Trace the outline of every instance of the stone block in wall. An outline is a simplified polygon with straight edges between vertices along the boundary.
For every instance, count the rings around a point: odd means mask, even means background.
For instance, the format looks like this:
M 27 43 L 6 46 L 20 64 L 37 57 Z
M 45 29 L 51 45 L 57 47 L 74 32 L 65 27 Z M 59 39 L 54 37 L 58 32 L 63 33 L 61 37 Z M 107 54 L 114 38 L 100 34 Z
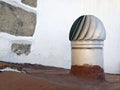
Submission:
M 13 6 L 4 2 L 0 1 L 0 32 L 3 32 L 11 34 L 17 36 L 32 36 L 34 34 L 36 23 L 36 14 L 29 12 L 26 11 L 20 8 L 16 7 Z
M 22 3 L 27 4 L 33 7 L 36 7 L 37 5 L 37 0 L 22 0 Z
M 18 55 L 22 55 L 23 54 L 28 55 L 30 53 L 31 49 L 31 44 L 23 44 L 13 43 L 11 47 L 12 48 L 12 52 L 16 53 Z

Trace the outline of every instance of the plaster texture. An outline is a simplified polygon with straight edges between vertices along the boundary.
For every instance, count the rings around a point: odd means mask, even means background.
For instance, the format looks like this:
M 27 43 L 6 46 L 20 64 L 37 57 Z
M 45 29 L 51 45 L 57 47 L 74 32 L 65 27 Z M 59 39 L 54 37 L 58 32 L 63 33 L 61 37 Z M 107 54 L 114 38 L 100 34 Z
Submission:
M 20 8 L 16 7 L 4 2 L 0 1 L 0 32 L 8 33 L 16 36 L 32 36 L 34 34 L 36 23 L 36 15 L 33 13 L 28 12 Z
M 31 45 L 29 44 L 23 44 L 13 43 L 11 47 L 13 52 L 17 54 L 18 55 L 22 55 L 23 54 L 28 55 L 29 54 L 31 50 L 30 51 Z
M 106 73 L 119 74 L 120 74 L 120 56 L 119 58 L 120 50 L 120 21 L 120 0 L 37 0 L 37 7 L 35 8 L 21 2 L 23 0 L 0 0 L 5 2 L 15 7 L 18 7 L 28 12 L 31 12 L 37 15 L 36 21 L 37 21 L 34 34 L 33 36 L 16 36 L 5 33 L 0 32 L 0 60 L 10 62 L 24 63 L 41 64 L 49 66 L 61 67 L 70 69 L 71 65 L 71 44 L 68 38 L 70 29 L 75 19 L 83 15 L 94 15 L 98 17 L 102 21 L 105 26 L 106 31 L 107 35 L 106 38 L 107 38 L 104 42 L 104 50 L 103 48 L 104 54 L 104 69 Z M 20 41 L 21 43 L 25 43 L 27 42 L 31 44 L 31 53 L 27 56 L 23 54 L 19 56 L 15 54 L 15 53 L 11 51 L 11 46 L 13 42 L 15 43 Z
M 37 7 L 37 0 L 21 0 L 22 3 L 29 5 L 33 7 Z
M 0 35 L 1 39 L 3 38 L 5 39 L 4 42 L 5 45 L 6 41 L 8 42 L 9 46 L 4 46 L 5 47 L 7 47 L 8 51 L 7 49 L 6 54 L 11 53 L 15 54 L 19 56 L 24 54 L 25 55 L 27 56 L 30 52 L 31 50 L 31 45 L 32 37 L 35 31 L 36 21 L 36 14 L 25 9 L 25 11 L 23 8 L 14 6 L 9 3 L 11 1 L 7 2 L 6 2 L 7 0 L 3 1 L 0 1 Z M 32 1 L 28 1 L 26 0 L 22 2 L 26 3 L 31 3 L 32 6 L 34 4 L 38 2 L 36 1 L 35 0 L 33 4 Z M 17 1 L 14 1 L 14 3 L 16 2 L 18 3 Z M 20 0 L 19 2 L 20 4 L 21 3 Z M 25 5 L 23 4 L 21 4 L 21 5 Z M 1 53 L 3 53 L 2 50 Z M 19 7 L 19 4 L 18 5 Z

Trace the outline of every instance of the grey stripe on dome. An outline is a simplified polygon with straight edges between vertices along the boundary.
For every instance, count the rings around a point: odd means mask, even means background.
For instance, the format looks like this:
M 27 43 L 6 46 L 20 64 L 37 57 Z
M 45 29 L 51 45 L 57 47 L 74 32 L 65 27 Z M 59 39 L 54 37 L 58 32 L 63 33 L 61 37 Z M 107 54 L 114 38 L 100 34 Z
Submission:
M 91 17 L 88 18 L 90 19 L 88 32 L 85 38 L 83 39 L 88 40 L 91 38 L 92 38 L 93 35 L 95 31 L 94 27 L 95 28 L 96 27 L 96 23 L 95 18 Z
M 79 40 L 84 39 L 87 34 L 89 30 L 88 31 L 89 25 L 89 21 L 90 21 L 89 17 L 86 16 L 86 18 L 84 22 L 83 27 L 81 31 L 82 31 L 78 39 Z
M 78 18 L 74 23 L 71 28 L 70 35 L 69 34 L 70 38 L 69 39 L 73 40 L 75 36 L 78 29 L 79 25 L 83 19 L 85 17 L 83 16 L 82 16 Z
M 77 33 L 75 35 L 74 40 L 77 40 L 79 37 L 83 29 L 82 29 L 84 25 L 86 17 L 84 16 L 79 26 L 78 27 Z
M 73 41 L 88 40 L 104 40 L 106 36 L 104 25 L 102 23 L 97 17 L 90 15 L 86 15 L 79 17 L 73 24 L 71 28 L 69 36 L 69 40 Z

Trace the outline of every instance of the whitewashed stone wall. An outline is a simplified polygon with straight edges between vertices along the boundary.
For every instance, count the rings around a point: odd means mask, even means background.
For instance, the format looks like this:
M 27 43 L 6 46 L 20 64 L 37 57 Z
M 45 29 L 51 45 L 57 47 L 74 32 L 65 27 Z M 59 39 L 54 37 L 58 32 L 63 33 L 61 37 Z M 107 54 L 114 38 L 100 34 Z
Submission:
M 5 33 L 0 33 L 0 59 L 4 61 L 17 62 L 22 62 L 22 63 L 26 62 L 31 63 L 35 63 L 53 66 L 68 68 L 70 68 L 71 64 L 71 51 L 69 38 L 69 33 L 71 26 L 76 19 L 77 18 L 82 15 L 90 14 L 95 16 L 99 18 L 103 23 L 105 27 L 106 31 L 106 37 L 107 35 L 104 45 L 104 66 L 105 72 L 110 73 L 120 73 L 120 59 L 119 55 L 120 51 L 120 34 L 119 36 L 120 30 L 120 16 L 120 4 L 119 6 L 120 1 L 118 0 L 67 0 L 38 0 L 37 3 L 37 7 L 31 7 L 22 3 L 21 5 L 21 0 L 0 0 L 1 1 L 5 1 L 10 4 L 14 6 L 19 7 L 27 11 L 38 14 L 37 15 L 37 22 L 35 30 L 34 35 L 29 37 L 23 36 L 17 36 L 9 35 Z M 13 43 L 14 42 L 23 42 L 27 44 L 31 44 L 31 53 L 28 55 L 19 55 L 19 56 L 11 52 L 11 43 Z

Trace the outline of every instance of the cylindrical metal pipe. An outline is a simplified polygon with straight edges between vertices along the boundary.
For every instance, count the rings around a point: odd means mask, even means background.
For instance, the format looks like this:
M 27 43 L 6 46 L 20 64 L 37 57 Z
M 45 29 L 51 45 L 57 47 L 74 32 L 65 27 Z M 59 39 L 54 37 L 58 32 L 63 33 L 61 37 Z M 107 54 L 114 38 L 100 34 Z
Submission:
M 106 36 L 105 29 L 102 23 L 97 17 L 90 15 L 84 15 L 80 17 L 73 23 L 69 36 L 69 40 L 71 41 L 72 57 L 72 64 L 70 73 L 77 76 L 93 79 L 97 79 L 104 80 L 104 73 L 103 66 L 104 68 L 103 59 L 103 41 L 104 41 Z
M 73 41 L 71 42 L 72 52 L 72 65 L 97 65 L 101 67 L 101 68 L 105 67 L 103 65 L 103 41 Z

